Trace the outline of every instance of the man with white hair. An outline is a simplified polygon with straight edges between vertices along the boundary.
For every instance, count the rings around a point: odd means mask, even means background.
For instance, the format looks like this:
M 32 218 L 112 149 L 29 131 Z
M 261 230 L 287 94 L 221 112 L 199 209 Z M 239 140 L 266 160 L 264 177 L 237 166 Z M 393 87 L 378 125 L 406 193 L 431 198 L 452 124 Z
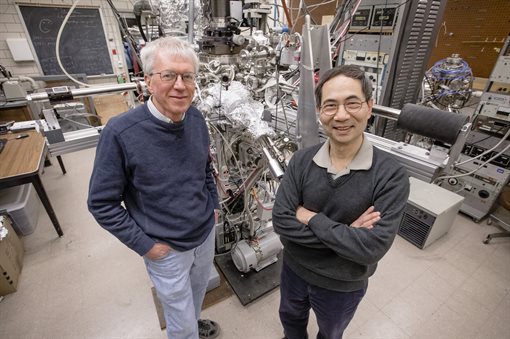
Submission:
M 147 44 L 140 53 L 147 86 L 151 93 L 150 99 L 144 104 L 111 119 L 101 133 L 90 183 L 88 203 L 89 209 L 100 225 L 110 232 L 131 249 L 143 257 L 149 274 L 164 309 L 168 338 L 191 339 L 216 337 L 219 332 L 218 324 L 210 320 L 203 320 L 199 317 L 209 278 L 214 256 L 214 227 L 219 202 L 210 162 L 208 129 L 200 111 L 191 105 L 195 90 L 195 79 L 199 63 L 195 52 L 190 44 L 179 38 L 161 38 Z

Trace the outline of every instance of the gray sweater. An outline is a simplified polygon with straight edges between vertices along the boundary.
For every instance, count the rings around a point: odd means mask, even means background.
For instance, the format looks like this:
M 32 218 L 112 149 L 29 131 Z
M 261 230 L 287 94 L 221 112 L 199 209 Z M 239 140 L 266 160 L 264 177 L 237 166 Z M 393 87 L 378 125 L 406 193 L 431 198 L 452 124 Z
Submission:
M 330 176 L 325 169 L 317 166 L 312 159 L 322 145 L 317 145 L 296 152 L 293 156 L 278 190 L 273 212 L 273 225 L 284 246 L 284 261 L 297 274 L 311 284 L 324 288 L 337 291 L 353 291 L 366 287 L 370 276 L 375 272 L 377 263 L 390 248 L 396 235 L 401 217 L 409 194 L 409 178 L 406 170 L 387 154 L 374 147 L 372 166 L 369 170 L 355 170 L 334 180 Z M 381 213 L 381 219 L 372 229 L 356 228 L 348 226 L 372 205 Z M 308 226 L 296 220 L 296 209 L 300 205 L 319 214 L 310 219 Z

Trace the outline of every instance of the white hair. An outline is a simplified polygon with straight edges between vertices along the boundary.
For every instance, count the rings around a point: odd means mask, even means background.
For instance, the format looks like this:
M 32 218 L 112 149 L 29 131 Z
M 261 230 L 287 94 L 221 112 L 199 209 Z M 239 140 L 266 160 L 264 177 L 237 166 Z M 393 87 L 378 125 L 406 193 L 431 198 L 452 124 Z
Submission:
M 162 52 L 171 57 L 179 57 L 189 59 L 193 64 L 196 72 L 198 72 L 199 66 L 199 61 L 195 51 L 190 43 L 177 37 L 163 37 L 148 43 L 141 49 L 141 60 L 144 73 L 148 75 L 152 73 L 154 61 L 158 53 Z

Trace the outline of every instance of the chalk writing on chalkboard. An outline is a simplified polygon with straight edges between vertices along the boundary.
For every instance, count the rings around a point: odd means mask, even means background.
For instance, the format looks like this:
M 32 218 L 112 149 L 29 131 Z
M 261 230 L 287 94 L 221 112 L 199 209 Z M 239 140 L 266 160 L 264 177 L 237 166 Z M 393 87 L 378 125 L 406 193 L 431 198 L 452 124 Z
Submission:
M 73 74 L 84 73 L 88 75 L 112 74 L 113 70 L 99 9 L 95 8 L 75 8 L 66 24 L 61 36 L 59 45 L 61 61 L 68 73 Z M 57 35 L 63 21 L 70 8 L 36 6 L 18 5 L 44 75 L 59 75 L 64 74 L 58 63 L 55 50 Z

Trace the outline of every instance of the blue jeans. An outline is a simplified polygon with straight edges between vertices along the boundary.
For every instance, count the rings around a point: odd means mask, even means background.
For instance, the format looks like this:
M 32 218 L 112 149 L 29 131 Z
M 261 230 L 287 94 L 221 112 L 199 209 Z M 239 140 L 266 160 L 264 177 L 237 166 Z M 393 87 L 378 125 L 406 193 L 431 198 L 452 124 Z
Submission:
M 363 289 L 351 292 L 339 292 L 326 289 L 312 285 L 308 283 L 290 269 L 284 262 L 282 266 L 280 289 L 281 296 L 279 312 L 281 322 L 284 329 L 285 337 L 289 339 L 308 339 L 307 330 L 310 309 L 311 307 L 316 315 L 319 331 L 317 335 L 317 339 L 341 339 L 344 331 L 353 317 L 356 310 L 367 289 Z
M 168 338 L 199 339 L 197 321 L 200 316 L 201 308 L 207 287 L 214 256 L 214 228 L 202 245 L 191 250 L 180 252 L 173 250 L 165 258 L 154 260 L 144 259 L 149 276 L 153 283 L 160 301 L 163 307 L 165 317 L 167 334 Z

